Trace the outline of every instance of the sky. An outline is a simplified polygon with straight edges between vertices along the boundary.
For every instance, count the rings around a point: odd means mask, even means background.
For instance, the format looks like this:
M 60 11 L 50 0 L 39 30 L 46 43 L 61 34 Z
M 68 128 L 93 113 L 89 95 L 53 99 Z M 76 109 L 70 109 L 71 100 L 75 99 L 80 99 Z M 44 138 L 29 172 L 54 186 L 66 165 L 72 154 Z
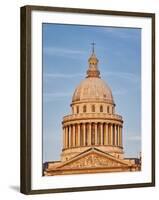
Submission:
M 131 28 L 109 27 L 91 26 L 56 24 L 48 24 L 50 23 L 42 25 L 43 45 L 43 110 L 43 162 L 47 161 L 60 160 L 60 156 L 62 148 L 62 117 L 71 113 L 71 108 L 70 106 L 75 89 L 86 76 L 86 72 L 88 68 L 88 58 L 90 57 L 92 49 L 91 43 L 96 42 L 95 51 L 96 55 L 99 60 L 99 69 L 101 74 L 101 78 L 110 86 L 116 106 L 116 113 L 122 115 L 124 121 L 123 128 L 123 144 L 125 157 L 137 157 L 141 151 L 141 79 L 141 29 Z

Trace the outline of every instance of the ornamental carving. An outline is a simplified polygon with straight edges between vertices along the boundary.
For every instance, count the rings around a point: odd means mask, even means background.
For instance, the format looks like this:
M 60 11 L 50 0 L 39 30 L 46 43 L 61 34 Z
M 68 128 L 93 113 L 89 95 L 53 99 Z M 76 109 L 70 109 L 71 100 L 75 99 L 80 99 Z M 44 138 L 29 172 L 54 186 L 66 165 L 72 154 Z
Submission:
M 91 154 L 89 155 L 84 157 L 65 166 L 62 168 L 89 168 L 93 167 L 91 168 L 102 167 L 117 167 L 122 166 L 121 164 L 110 159 L 100 156 L 96 154 Z

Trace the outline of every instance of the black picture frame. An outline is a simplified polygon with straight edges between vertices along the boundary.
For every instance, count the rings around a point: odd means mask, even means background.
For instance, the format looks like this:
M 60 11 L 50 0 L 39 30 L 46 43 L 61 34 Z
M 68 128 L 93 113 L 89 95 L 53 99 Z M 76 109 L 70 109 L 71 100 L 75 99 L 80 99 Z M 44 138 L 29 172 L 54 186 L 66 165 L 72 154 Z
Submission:
M 151 13 L 128 12 L 122 11 L 100 10 L 87 9 L 69 8 L 56 7 L 38 6 L 25 6 L 21 8 L 21 54 L 21 100 L 21 152 L 20 171 L 21 175 L 20 186 L 20 191 L 25 194 L 31 194 L 54 193 L 65 192 L 88 191 L 98 190 L 115 189 L 127 188 L 148 187 L 155 186 L 155 14 Z M 32 107 L 31 102 L 31 68 L 32 68 L 31 63 L 31 40 L 32 42 L 31 33 L 31 13 L 36 10 L 37 11 L 41 11 L 71 13 L 82 13 L 80 14 L 86 13 L 90 15 L 94 14 L 99 15 L 111 15 L 120 16 L 139 17 L 143 18 L 144 17 L 152 19 L 152 31 L 151 29 L 152 37 L 152 65 L 151 63 L 152 69 L 152 81 L 151 85 L 152 91 L 152 137 L 152 144 L 151 148 L 152 152 L 151 169 L 152 169 L 151 174 L 152 178 L 151 182 L 147 183 L 124 184 L 120 185 L 106 185 L 83 187 L 50 189 L 32 190 L 31 183 L 31 125 L 32 127 L 31 111 Z

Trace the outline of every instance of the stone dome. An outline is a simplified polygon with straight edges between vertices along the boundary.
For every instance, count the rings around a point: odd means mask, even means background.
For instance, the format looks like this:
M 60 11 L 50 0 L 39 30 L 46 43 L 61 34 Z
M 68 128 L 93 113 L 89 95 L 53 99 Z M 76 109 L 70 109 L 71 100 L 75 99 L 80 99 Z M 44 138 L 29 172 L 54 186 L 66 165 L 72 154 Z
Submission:
M 83 80 L 75 90 L 74 95 L 73 93 L 72 103 L 76 102 L 77 101 L 100 101 L 114 104 L 112 93 L 110 88 L 109 87 L 101 78 L 97 77 L 87 77 L 87 78 Z
M 76 102 L 77 101 L 100 101 L 114 104 L 113 98 L 111 90 L 107 84 L 100 78 L 100 72 L 98 68 L 98 62 L 99 62 L 94 52 L 94 48 L 93 51 L 89 59 L 88 58 L 89 67 L 87 71 L 87 75 L 86 77 L 79 85 L 75 90 L 74 95 L 73 93 L 72 103 Z

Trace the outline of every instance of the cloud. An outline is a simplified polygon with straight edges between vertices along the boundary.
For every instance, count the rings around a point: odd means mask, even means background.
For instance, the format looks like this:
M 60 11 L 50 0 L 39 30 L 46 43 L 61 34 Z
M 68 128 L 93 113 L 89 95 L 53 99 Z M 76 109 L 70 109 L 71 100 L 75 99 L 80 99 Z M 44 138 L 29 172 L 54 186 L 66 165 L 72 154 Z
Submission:
M 71 78 L 74 78 L 83 76 L 83 74 L 78 73 L 74 74 L 70 74 L 58 73 L 47 73 L 43 75 L 47 78 L 69 78 L 67 79 Z
M 132 29 L 130 28 L 125 30 L 125 28 L 120 28 L 116 27 L 112 28 L 114 27 L 108 27 L 106 28 L 102 28 L 104 29 L 100 30 L 100 32 L 110 34 L 111 36 L 114 35 L 112 36 L 117 37 L 121 39 L 137 39 L 139 35 L 136 33 L 140 33 L 135 31 L 139 30 L 138 31 L 140 30 L 136 28 L 135 30 L 134 28 Z
M 112 76 L 127 80 L 132 82 L 137 83 L 140 81 L 139 76 L 136 75 L 131 73 L 125 72 L 120 72 L 114 71 L 116 72 L 111 72 L 103 73 L 103 76 L 108 77 L 108 76 Z
M 44 96 L 47 97 L 64 97 L 72 95 L 71 94 L 71 92 L 57 92 L 53 93 L 44 93 Z
M 139 135 L 133 135 L 135 136 L 130 136 L 126 137 L 126 140 L 131 141 L 141 141 L 141 136 Z
M 46 102 L 56 101 L 62 99 L 63 99 L 67 97 L 71 97 L 72 96 L 72 92 L 55 92 L 53 93 L 44 93 L 43 96 L 44 99 L 42 99 Z
M 76 57 L 83 56 L 86 52 L 79 50 L 65 48 L 55 47 L 44 47 L 43 51 L 45 55 L 46 54 L 52 56 L 58 56 L 67 57 L 65 56 L 73 58 Z
M 115 90 L 113 91 L 113 95 L 123 95 L 127 93 L 127 90 L 125 89 L 120 88 L 120 90 Z
M 102 73 L 102 77 L 104 77 L 106 79 L 111 76 L 112 77 L 114 77 L 127 80 L 132 82 L 137 83 L 140 81 L 139 77 L 136 75 L 131 73 L 121 72 L 105 72 L 107 73 Z M 71 78 L 84 77 L 84 74 L 82 73 L 69 74 L 59 73 L 47 73 L 43 75 L 47 78 L 65 78 L 67 79 Z

